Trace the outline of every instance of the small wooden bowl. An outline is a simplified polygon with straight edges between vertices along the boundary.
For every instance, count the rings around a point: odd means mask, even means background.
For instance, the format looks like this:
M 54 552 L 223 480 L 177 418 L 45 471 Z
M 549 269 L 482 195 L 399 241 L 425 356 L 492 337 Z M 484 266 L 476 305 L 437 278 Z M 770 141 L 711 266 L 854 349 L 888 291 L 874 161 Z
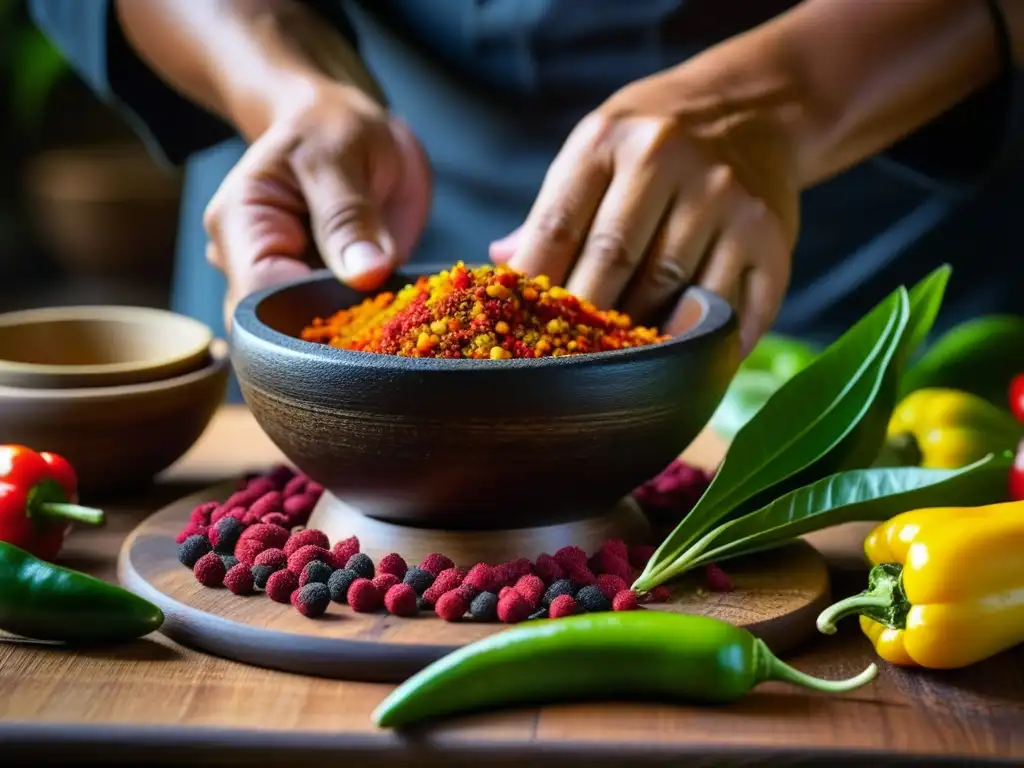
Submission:
M 199 369 L 209 362 L 209 348 L 214 336 L 208 327 L 192 318 L 159 309 L 125 306 L 75 306 L 25 310 L 0 315 L 0 386 L 40 389 L 106 387 L 146 383 L 179 376 Z
M 210 346 L 210 359 L 202 369 L 160 381 L 120 386 L 77 389 L 32 389 L 0 386 L 0 432 L 3 442 L 23 444 L 37 450 L 57 453 L 67 458 L 77 470 L 83 496 L 124 490 L 147 482 L 182 456 L 202 435 L 225 395 L 229 371 L 229 357 L 225 341 L 217 340 Z
M 719 403 L 740 361 L 737 322 L 727 302 L 695 287 L 684 294 L 691 321 L 685 331 L 666 343 L 605 353 L 526 360 L 454 360 L 411 358 L 346 351 L 296 338 L 314 316 L 327 316 L 364 298 L 323 270 L 300 280 L 251 295 L 238 305 L 232 325 L 232 359 L 243 395 L 260 425 L 293 463 L 340 498 L 375 519 L 430 528 L 516 528 L 603 515 L 638 484 L 658 473 L 683 451 L 704 426 Z M 415 278 L 399 274 L 384 289 L 395 290 Z

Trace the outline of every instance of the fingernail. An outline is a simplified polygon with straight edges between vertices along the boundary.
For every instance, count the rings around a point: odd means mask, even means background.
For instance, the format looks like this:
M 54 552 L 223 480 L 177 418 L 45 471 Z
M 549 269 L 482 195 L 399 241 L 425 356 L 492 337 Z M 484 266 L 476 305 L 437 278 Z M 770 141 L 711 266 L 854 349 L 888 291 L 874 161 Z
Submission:
M 357 289 L 374 286 L 392 270 L 390 261 L 384 252 L 375 244 L 363 241 L 351 244 L 339 254 L 331 254 L 328 258 L 329 264 L 334 272 L 346 283 Z

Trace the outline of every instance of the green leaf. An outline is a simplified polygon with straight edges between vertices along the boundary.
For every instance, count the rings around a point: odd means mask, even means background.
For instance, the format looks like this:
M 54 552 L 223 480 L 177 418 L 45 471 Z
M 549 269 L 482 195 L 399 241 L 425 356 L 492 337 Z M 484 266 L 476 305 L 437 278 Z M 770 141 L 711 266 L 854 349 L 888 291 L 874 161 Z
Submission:
M 861 469 L 838 473 L 784 495 L 762 508 L 717 528 L 683 554 L 681 560 L 689 568 L 783 545 L 794 538 L 824 528 L 853 521 L 883 521 L 908 510 L 942 506 L 977 506 L 1004 501 L 1006 494 L 1006 478 L 1012 464 L 1011 456 L 991 454 L 977 462 L 958 469 L 927 469 L 915 467 Z
M 769 333 L 764 335 L 741 365 L 720 404 L 709 422 L 710 427 L 724 439 L 729 440 L 762 408 L 765 402 L 787 381 L 813 361 L 818 354 L 818 350 L 805 342 L 779 334 Z
M 776 485 L 813 464 L 837 446 L 860 421 L 872 403 L 909 320 L 909 295 L 901 286 L 771 397 L 753 420 L 744 426 L 737 434 L 715 478 L 696 505 L 659 547 L 634 585 L 635 589 L 645 590 L 682 572 L 674 563 L 681 553 L 716 523 L 745 502 L 770 491 Z
M 899 365 L 902 374 L 910 358 L 919 346 L 926 339 L 932 328 L 939 311 L 952 270 L 952 268 L 947 264 L 936 269 L 913 287 L 910 291 L 911 319 L 907 329 L 905 342 L 900 352 L 901 358 Z

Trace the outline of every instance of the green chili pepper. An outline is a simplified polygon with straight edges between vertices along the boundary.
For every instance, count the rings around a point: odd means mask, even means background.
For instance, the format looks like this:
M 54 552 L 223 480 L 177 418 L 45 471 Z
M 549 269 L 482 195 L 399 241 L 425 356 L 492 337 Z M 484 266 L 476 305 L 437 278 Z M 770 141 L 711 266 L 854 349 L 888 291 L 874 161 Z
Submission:
M 823 692 L 846 692 L 871 681 L 878 671 L 874 664 L 852 679 L 837 681 L 818 680 L 789 666 L 776 657 L 763 642 L 745 630 L 714 618 L 649 610 L 587 614 L 560 619 L 529 622 L 464 647 L 435 662 L 403 683 L 372 714 L 377 726 L 399 728 L 430 719 L 505 706 L 532 705 L 575 700 L 629 698 L 682 700 L 691 702 L 726 703 L 737 700 L 763 681 L 782 680 Z
M 129 641 L 155 631 L 162 625 L 164 617 L 159 608 L 130 591 L 83 573 L 58 566 L 42 560 L 11 544 L 0 542 L 0 629 L 25 638 L 80 644 Z

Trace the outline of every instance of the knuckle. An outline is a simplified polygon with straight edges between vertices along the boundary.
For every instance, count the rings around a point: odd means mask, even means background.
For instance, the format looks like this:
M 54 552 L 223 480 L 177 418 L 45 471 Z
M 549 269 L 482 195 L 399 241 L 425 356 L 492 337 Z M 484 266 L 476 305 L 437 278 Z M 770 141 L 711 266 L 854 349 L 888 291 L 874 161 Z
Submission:
M 670 121 L 662 119 L 647 119 L 638 124 L 634 135 L 636 159 L 638 163 L 645 165 L 659 167 L 676 155 L 679 147 L 680 133 L 674 124 Z
M 718 164 L 709 169 L 706 178 L 706 191 L 709 197 L 720 198 L 725 197 L 734 193 L 738 184 L 735 171 L 730 165 L 724 164 Z
M 372 215 L 372 208 L 367 200 L 355 199 L 336 201 L 321 208 L 316 212 L 314 225 L 317 235 L 321 240 L 325 240 L 330 236 L 339 232 L 356 229 L 364 222 L 369 221 Z
M 684 267 L 678 259 L 678 255 L 666 253 L 658 256 L 651 262 L 647 279 L 648 283 L 660 291 L 670 291 L 686 284 L 690 277 Z
M 632 270 L 637 264 L 637 256 L 628 246 L 624 237 L 619 232 L 594 232 L 590 237 L 587 244 L 587 251 L 590 258 L 592 258 L 598 268 L 610 271 Z
M 575 247 L 581 239 L 581 234 L 573 224 L 570 216 L 566 211 L 558 209 L 544 211 L 538 218 L 536 225 L 536 231 L 551 245 L 558 248 L 564 248 Z

